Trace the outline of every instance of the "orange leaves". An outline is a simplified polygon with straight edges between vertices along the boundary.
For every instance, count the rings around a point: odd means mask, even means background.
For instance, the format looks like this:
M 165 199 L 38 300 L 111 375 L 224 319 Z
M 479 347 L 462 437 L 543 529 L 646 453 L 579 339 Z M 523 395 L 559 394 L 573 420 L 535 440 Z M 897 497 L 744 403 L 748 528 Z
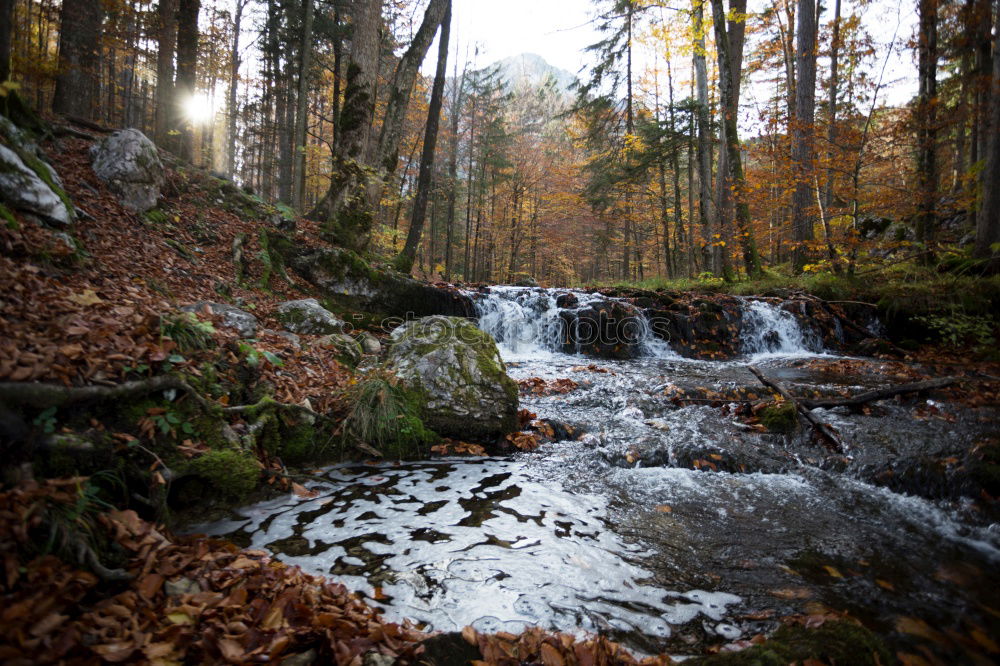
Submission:
M 522 393 L 530 393 L 536 395 L 541 395 L 564 394 L 569 392 L 578 388 L 579 384 L 571 379 L 561 378 L 547 381 L 538 377 L 519 380 L 518 384 Z
M 488 455 L 484 447 L 477 444 L 449 439 L 445 439 L 439 444 L 431 447 L 431 451 L 436 454 L 441 456 L 456 455 L 483 456 Z
M 539 435 L 535 433 L 522 432 L 508 434 L 505 439 L 516 448 L 522 451 L 532 451 L 538 448 L 541 444 Z

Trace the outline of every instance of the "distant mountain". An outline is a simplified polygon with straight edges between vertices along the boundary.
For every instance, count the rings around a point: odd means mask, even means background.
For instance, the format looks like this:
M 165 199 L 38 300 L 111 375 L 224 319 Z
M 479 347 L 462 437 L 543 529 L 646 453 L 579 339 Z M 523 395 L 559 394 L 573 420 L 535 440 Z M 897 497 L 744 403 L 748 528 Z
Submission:
M 530 53 L 526 53 L 506 58 L 497 62 L 505 80 L 514 89 L 521 87 L 535 87 L 545 82 L 550 75 L 555 81 L 557 89 L 564 94 L 568 94 L 573 83 L 577 82 L 577 77 L 568 71 L 552 66 L 539 55 Z

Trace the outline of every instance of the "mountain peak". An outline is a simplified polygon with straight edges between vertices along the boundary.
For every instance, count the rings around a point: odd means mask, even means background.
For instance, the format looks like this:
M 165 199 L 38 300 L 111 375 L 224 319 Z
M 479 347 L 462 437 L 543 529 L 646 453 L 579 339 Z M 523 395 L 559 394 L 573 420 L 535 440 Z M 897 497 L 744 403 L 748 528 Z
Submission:
M 542 84 L 550 77 L 555 80 L 557 89 L 564 93 L 568 93 L 572 85 L 578 78 L 571 73 L 550 64 L 541 56 L 534 53 L 523 53 L 518 55 L 507 57 L 497 62 L 505 80 L 514 88 L 524 85 L 535 86 Z

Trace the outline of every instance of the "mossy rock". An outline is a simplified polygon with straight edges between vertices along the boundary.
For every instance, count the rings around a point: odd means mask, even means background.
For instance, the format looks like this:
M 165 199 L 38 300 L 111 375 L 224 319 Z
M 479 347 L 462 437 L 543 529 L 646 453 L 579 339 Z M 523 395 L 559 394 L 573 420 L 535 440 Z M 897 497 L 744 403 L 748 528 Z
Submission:
M 339 333 L 324 336 L 316 340 L 313 344 L 314 348 L 322 349 L 332 354 L 336 360 L 342 364 L 352 368 L 357 366 L 360 362 L 363 356 L 363 350 L 359 342 L 347 334 Z
M 258 462 L 252 453 L 233 448 L 212 450 L 192 460 L 184 467 L 183 474 L 199 476 L 206 481 L 210 487 L 230 499 L 238 501 L 245 497 L 256 487 L 260 474 L 260 468 Z
M 421 418 L 428 427 L 443 435 L 466 439 L 491 441 L 515 430 L 517 425 L 518 395 L 517 384 L 508 376 L 493 337 L 479 329 L 469 320 L 453 317 L 435 316 L 410 322 L 394 331 L 385 367 L 397 376 L 407 388 L 417 396 L 421 404 Z
M 760 421 L 769 431 L 779 433 L 789 433 L 794 432 L 797 426 L 797 411 L 795 405 L 791 403 L 786 402 L 763 408 L 760 412 L 759 417 Z
M 816 660 L 825 664 L 842 664 L 854 666 L 888 666 L 897 663 L 893 654 L 879 637 L 865 627 L 845 621 L 833 621 L 814 629 L 795 626 L 784 626 L 763 644 L 738 652 L 725 653 L 686 662 L 697 666 L 786 666 L 793 663 L 804 663 L 808 660 Z
M 339 333 L 344 329 L 345 323 L 324 307 L 314 298 L 293 301 L 288 301 L 280 304 L 274 314 L 275 318 L 282 323 L 287 330 L 300 335 L 323 335 Z

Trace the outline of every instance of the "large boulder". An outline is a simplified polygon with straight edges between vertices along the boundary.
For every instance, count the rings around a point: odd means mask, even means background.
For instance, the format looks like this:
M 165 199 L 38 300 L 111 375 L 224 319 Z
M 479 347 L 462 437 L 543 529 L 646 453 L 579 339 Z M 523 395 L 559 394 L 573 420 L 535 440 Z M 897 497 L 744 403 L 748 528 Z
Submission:
M 116 132 L 91 147 L 92 166 L 96 175 L 108 184 L 124 206 L 139 213 L 145 212 L 155 207 L 165 180 L 164 169 L 156 147 L 141 131 L 131 128 Z
M 69 225 L 74 219 L 73 207 L 63 191 L 61 182 L 55 170 L 42 158 L 39 150 L 26 134 L 5 117 L 0 117 L 0 202 L 7 208 L 33 214 L 47 222 L 59 225 Z
M 458 438 L 485 441 L 494 440 L 517 429 L 518 387 L 508 375 L 493 338 L 476 327 L 471 321 L 458 317 L 434 316 L 408 322 L 394 331 L 385 366 L 400 378 L 405 386 L 419 397 L 422 406 L 421 417 L 427 426 L 442 435 Z
M 259 325 L 259 320 L 252 314 L 230 305 L 204 301 L 181 307 L 180 311 L 196 313 L 202 312 L 206 307 L 214 315 L 219 316 L 223 327 L 234 329 L 241 338 L 255 338 Z
M 342 248 L 332 247 L 319 249 L 303 248 L 285 236 L 273 233 L 269 237 L 270 246 L 278 251 L 287 266 L 322 291 L 323 296 L 344 307 L 375 313 L 402 320 L 431 315 L 444 315 L 464 317 L 474 316 L 475 312 L 471 299 L 455 289 L 438 288 L 387 268 L 374 267 L 353 252 Z
M 281 322 L 287 330 L 300 335 L 324 335 L 342 332 L 346 323 L 326 309 L 314 298 L 305 299 L 285 302 L 279 305 L 274 316 Z

